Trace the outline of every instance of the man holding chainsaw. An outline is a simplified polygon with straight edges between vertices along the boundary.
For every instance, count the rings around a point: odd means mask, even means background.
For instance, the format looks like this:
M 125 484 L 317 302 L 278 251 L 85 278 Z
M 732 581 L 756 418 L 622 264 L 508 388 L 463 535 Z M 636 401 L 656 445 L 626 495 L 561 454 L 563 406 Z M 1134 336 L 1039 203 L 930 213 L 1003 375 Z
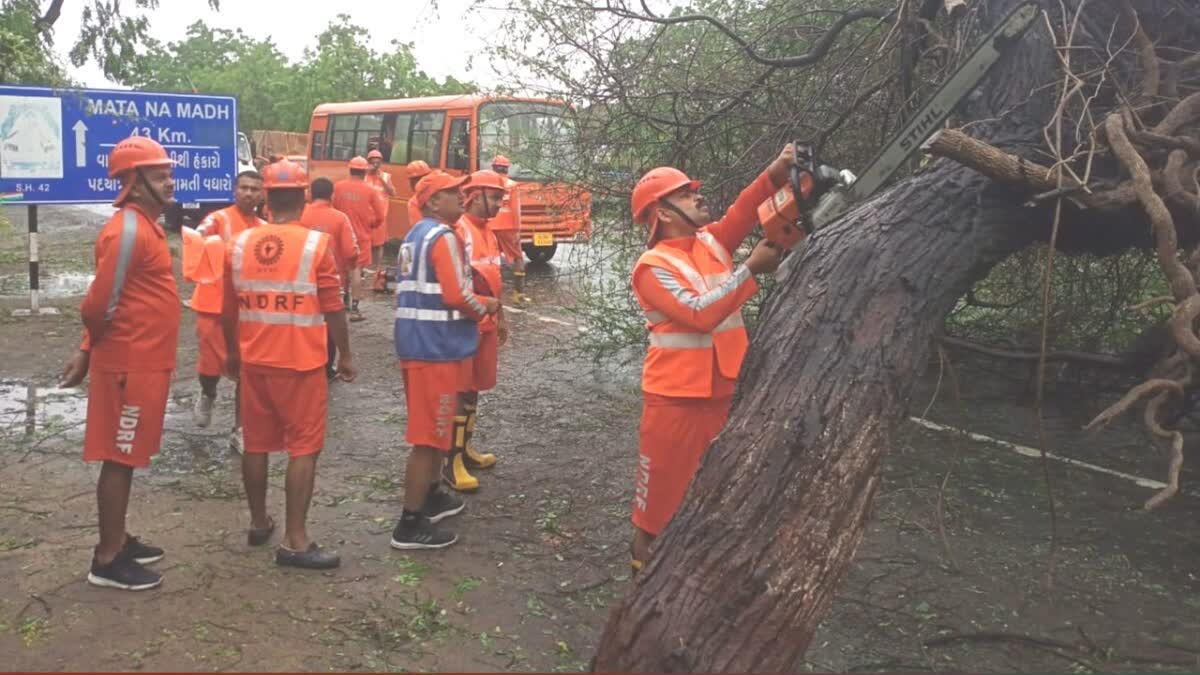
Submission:
M 647 172 L 635 186 L 631 199 L 634 220 L 649 227 L 648 249 L 634 266 L 633 287 L 648 322 L 650 337 L 642 378 L 643 404 L 633 515 L 632 565 L 636 573 L 647 559 L 649 546 L 674 515 L 707 447 L 725 424 L 748 339 L 740 308 L 758 290 L 753 275 L 773 272 L 781 261 L 782 249 L 767 241 L 760 242 L 742 265 L 734 265 L 732 255 L 757 224 L 757 207 L 785 185 L 796 156 L 790 143 L 761 175 L 740 194 L 723 218 L 715 223 L 699 190 L 700 185 L 675 168 L 661 167 Z

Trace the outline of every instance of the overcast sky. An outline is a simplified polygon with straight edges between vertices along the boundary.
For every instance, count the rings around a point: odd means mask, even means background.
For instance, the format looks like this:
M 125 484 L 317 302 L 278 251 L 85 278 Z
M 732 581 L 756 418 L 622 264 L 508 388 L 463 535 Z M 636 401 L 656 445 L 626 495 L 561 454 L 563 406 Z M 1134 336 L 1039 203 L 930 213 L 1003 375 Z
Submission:
M 412 43 L 419 68 L 440 80 L 451 74 L 459 79 L 472 79 L 487 89 L 495 73 L 480 57 L 493 31 L 488 28 L 503 20 L 503 11 L 476 6 L 475 0 L 413 0 L 330 2 L 271 0 L 223 0 L 220 12 L 212 11 L 205 0 L 162 0 L 159 8 L 150 17 L 150 34 L 164 42 L 181 39 L 190 23 L 201 20 L 213 27 L 238 28 L 256 38 L 272 38 L 276 46 L 291 60 L 299 59 L 305 47 L 315 46 L 315 37 L 340 13 L 349 14 L 353 23 L 370 28 L 369 44 L 377 51 L 387 50 L 393 38 Z M 67 52 L 78 37 L 83 1 L 68 0 L 55 27 L 55 48 L 65 64 Z M 87 87 L 115 87 L 93 62 L 81 68 L 70 68 L 70 73 Z M 471 55 L 476 55 L 477 64 L 471 65 Z

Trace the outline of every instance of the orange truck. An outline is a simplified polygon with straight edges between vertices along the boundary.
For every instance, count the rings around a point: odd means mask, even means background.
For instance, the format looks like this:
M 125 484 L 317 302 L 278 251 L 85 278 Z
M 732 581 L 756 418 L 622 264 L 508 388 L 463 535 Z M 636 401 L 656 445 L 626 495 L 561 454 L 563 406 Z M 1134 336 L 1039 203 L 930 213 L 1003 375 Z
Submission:
M 520 213 L 520 235 L 525 254 L 533 263 L 550 261 L 560 243 L 588 241 L 591 234 L 590 193 L 569 181 L 576 155 L 572 123 L 567 104 L 552 99 L 455 95 L 420 98 L 320 104 L 313 112 L 309 130 L 308 167 L 311 178 L 324 176 L 336 181 L 348 175 L 347 160 L 378 148 L 385 158 L 384 170 L 391 174 L 396 193 L 391 200 L 388 221 L 389 239 L 402 239 L 410 228 L 407 206 L 411 193 L 405 165 L 419 159 L 456 176 L 489 167 L 494 156 L 503 154 L 512 161 L 509 177 L 515 181 Z

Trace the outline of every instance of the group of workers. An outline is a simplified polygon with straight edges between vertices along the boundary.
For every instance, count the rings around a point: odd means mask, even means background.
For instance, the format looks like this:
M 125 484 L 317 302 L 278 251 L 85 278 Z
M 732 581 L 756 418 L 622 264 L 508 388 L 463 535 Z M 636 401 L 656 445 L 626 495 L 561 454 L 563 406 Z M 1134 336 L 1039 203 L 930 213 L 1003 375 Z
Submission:
M 189 304 L 196 316 L 199 388 L 193 414 L 197 426 L 209 426 L 221 375 L 237 382 L 235 425 L 229 445 L 239 451 L 250 516 L 247 543 L 257 547 L 270 541 L 276 526 L 266 507 L 269 453 L 287 452 L 285 529 L 275 555 L 276 564 L 311 569 L 336 568 L 341 559 L 311 539 L 305 526 L 320 452 L 325 446 L 328 382 L 356 379 L 349 334 L 365 266 L 372 263 L 377 287 L 388 283 L 380 249 L 386 238 L 387 202 L 396 193 L 378 152 L 349 160 L 350 177 L 335 184 L 323 177 L 310 181 L 304 167 L 285 159 L 237 176 L 234 205 L 210 215 L 195 232 L 184 232 L 184 276 L 197 284 Z M 499 347 L 507 340 L 508 323 L 502 308 L 502 261 L 509 259 L 519 282 L 524 271 L 518 235 L 500 215 L 516 201 L 507 161 L 497 156 L 492 169 L 456 177 L 417 161 L 405 167 L 412 186 L 409 223 L 395 266 L 394 344 L 405 392 L 409 445 L 402 511 L 389 542 L 396 549 L 437 549 L 458 539 L 438 523 L 465 510 L 465 501 L 447 491 L 471 492 L 479 488 L 477 473 L 498 461 L 472 444 L 479 394 L 496 386 Z M 753 276 L 775 270 L 782 252 L 764 241 L 740 265 L 731 256 L 754 228 L 757 206 L 783 184 L 795 156 L 790 145 L 716 223 L 698 191 L 700 184 L 673 168 L 647 172 L 632 190 L 633 217 L 648 227 L 647 250 L 633 269 L 633 286 L 650 330 L 643 379 L 644 402 L 634 496 L 632 558 L 635 571 L 645 562 L 650 544 L 675 513 L 705 450 L 724 424 L 748 340 L 739 309 L 757 290 Z M 97 488 L 99 535 L 87 580 L 94 585 L 130 590 L 155 588 L 163 577 L 146 566 L 165 557 L 164 551 L 126 532 L 125 522 L 134 468 L 144 468 L 159 450 L 178 337 L 181 307 L 165 233 L 156 221 L 173 199 L 172 161 L 161 145 L 143 136 L 118 142 L 109 156 L 109 174 L 122 184 L 112 216 L 95 243 L 96 275 L 80 308 L 85 328 L 81 347 L 63 371 L 63 386 L 77 386 L 90 374 L 84 460 L 102 462 Z

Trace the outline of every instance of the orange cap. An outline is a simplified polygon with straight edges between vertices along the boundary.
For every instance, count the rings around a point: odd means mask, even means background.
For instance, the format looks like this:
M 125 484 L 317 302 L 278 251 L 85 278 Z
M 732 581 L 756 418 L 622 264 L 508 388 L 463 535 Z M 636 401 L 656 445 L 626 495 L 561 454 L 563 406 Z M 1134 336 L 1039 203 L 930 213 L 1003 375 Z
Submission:
M 278 189 L 304 189 L 310 187 L 306 170 L 299 164 L 290 160 L 280 160 L 263 168 L 263 186 L 265 190 Z
M 432 171 L 430 167 L 424 160 L 415 160 L 406 165 L 407 174 L 409 178 L 418 178 L 427 175 Z
M 365 158 L 361 156 L 356 156 L 348 161 L 348 168 L 352 170 L 369 170 L 370 166 Z
M 376 158 L 383 160 L 383 156 L 380 150 L 376 149 L 373 149 L 367 154 L 366 159 L 368 160 Z
M 415 187 L 413 199 L 417 208 L 422 208 L 433 195 L 439 192 L 460 187 L 469 180 L 469 176 L 455 177 L 441 171 L 433 171 L 420 179 Z
M 118 142 L 110 153 L 108 163 L 108 177 L 113 178 L 140 168 L 172 166 L 176 163 L 167 154 L 163 146 L 149 137 L 133 136 Z M 126 181 L 113 203 L 116 206 L 120 206 L 126 200 L 133 185 L 132 181 Z
M 498 166 L 505 167 L 511 167 L 511 162 L 508 158 L 503 155 L 496 155 L 492 161 L 491 165 L 494 167 Z

